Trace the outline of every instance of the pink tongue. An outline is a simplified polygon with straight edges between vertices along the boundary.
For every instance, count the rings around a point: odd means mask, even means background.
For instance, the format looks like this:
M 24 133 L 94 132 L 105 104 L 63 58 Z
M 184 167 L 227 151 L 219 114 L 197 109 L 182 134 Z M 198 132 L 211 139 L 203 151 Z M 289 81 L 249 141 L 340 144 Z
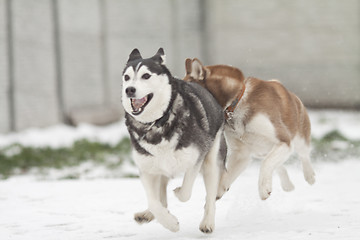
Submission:
M 135 109 L 138 109 L 142 107 L 147 100 L 147 97 L 144 97 L 140 99 L 133 99 L 132 104 Z

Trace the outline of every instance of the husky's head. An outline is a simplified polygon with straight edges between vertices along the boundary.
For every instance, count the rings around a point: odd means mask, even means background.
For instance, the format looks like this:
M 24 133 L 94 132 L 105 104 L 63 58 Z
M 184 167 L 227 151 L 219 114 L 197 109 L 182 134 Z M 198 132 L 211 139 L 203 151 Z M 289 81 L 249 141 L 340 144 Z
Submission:
M 129 56 L 128 61 L 123 72 L 122 103 L 125 111 L 135 118 L 138 121 L 145 123 L 153 122 L 163 116 L 170 102 L 171 96 L 171 89 L 170 80 L 171 76 L 169 71 L 165 65 L 165 55 L 163 50 L 161 47 L 156 54 L 152 58 L 143 59 L 138 49 L 134 49 Z

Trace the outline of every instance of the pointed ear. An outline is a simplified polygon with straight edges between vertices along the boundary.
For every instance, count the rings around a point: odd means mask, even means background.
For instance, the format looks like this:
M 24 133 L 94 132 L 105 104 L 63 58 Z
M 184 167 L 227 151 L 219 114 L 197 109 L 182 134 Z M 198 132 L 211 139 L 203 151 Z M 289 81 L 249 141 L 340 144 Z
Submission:
M 192 60 L 189 58 L 188 57 L 185 61 L 185 67 L 186 73 L 187 75 L 191 73 L 192 67 Z
M 166 61 L 166 58 L 163 48 L 159 48 L 159 49 L 156 54 L 152 57 L 152 59 L 162 65 L 165 65 Z
M 134 49 L 133 49 L 129 56 L 128 62 L 138 59 L 142 59 L 142 57 L 138 49 L 136 48 Z
M 192 61 L 190 69 L 191 69 L 190 74 L 194 79 L 200 80 L 204 80 L 204 74 L 205 70 L 203 64 L 196 58 L 195 57 Z

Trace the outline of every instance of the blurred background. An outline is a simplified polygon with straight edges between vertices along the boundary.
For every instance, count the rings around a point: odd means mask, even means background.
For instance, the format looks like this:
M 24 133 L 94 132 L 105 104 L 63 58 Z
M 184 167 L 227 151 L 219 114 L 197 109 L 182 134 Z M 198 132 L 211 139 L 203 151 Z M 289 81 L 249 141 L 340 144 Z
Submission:
M 131 144 L 123 118 L 124 114 L 121 105 L 122 72 L 131 50 L 138 48 L 144 57 L 152 57 L 161 46 L 167 55 L 167 65 L 173 75 L 182 78 L 185 74 L 185 58 L 199 58 L 205 65 L 228 64 L 240 68 L 246 77 L 251 76 L 266 80 L 278 79 L 289 89 L 298 95 L 308 108 L 312 127 L 312 157 L 318 182 L 310 189 L 302 179 L 300 161 L 293 157 L 286 164 L 297 190 L 291 195 L 282 195 L 279 182 L 274 184 L 274 196 L 264 204 L 257 196 L 257 179 L 260 160 L 254 160 L 255 167 L 250 166 L 219 206 L 217 216 L 218 232 L 211 239 L 239 239 L 241 235 L 248 239 L 310 239 L 359 239 L 360 199 L 358 188 L 360 161 L 360 0 L 0 0 L 0 239 L 54 239 L 55 235 L 67 239 L 173 239 L 176 235 L 167 235 L 154 225 L 139 229 L 133 222 L 133 212 L 146 205 L 140 181 L 128 179 L 140 176 L 131 156 Z M 175 213 L 184 213 L 179 219 L 192 219 L 184 224 L 178 239 L 205 238 L 192 232 L 200 216 L 204 191 L 201 181 L 196 181 L 191 203 L 174 203 Z M 179 177 L 170 189 L 181 183 Z M 170 203 L 175 195 L 169 194 Z M 120 178 L 115 181 L 107 181 L 113 178 Z
M 122 70 L 132 49 L 138 47 L 144 57 L 151 57 L 159 47 L 164 47 L 168 66 L 173 75 L 182 78 L 184 74 L 184 59 L 197 57 L 206 65 L 229 64 L 240 68 L 246 76 L 253 76 L 263 79 L 278 79 L 287 87 L 298 95 L 308 107 L 321 108 L 360 109 L 360 0 L 339 0 L 270 0 L 266 1 L 254 0 L 150 0 L 146 1 L 136 0 L 0 0 L 0 134 L 32 127 L 42 127 L 60 123 L 71 123 L 86 122 L 98 124 L 106 124 L 121 119 L 123 115 L 120 99 Z

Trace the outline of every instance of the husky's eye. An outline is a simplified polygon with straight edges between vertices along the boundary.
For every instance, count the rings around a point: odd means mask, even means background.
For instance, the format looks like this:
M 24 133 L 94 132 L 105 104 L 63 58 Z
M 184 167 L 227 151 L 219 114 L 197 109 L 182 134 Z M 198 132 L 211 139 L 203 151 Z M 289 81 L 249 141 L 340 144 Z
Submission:
M 146 73 L 142 75 L 142 79 L 148 79 L 152 76 L 150 74 Z
M 130 79 L 129 75 L 125 75 L 124 78 L 125 81 L 128 81 Z

